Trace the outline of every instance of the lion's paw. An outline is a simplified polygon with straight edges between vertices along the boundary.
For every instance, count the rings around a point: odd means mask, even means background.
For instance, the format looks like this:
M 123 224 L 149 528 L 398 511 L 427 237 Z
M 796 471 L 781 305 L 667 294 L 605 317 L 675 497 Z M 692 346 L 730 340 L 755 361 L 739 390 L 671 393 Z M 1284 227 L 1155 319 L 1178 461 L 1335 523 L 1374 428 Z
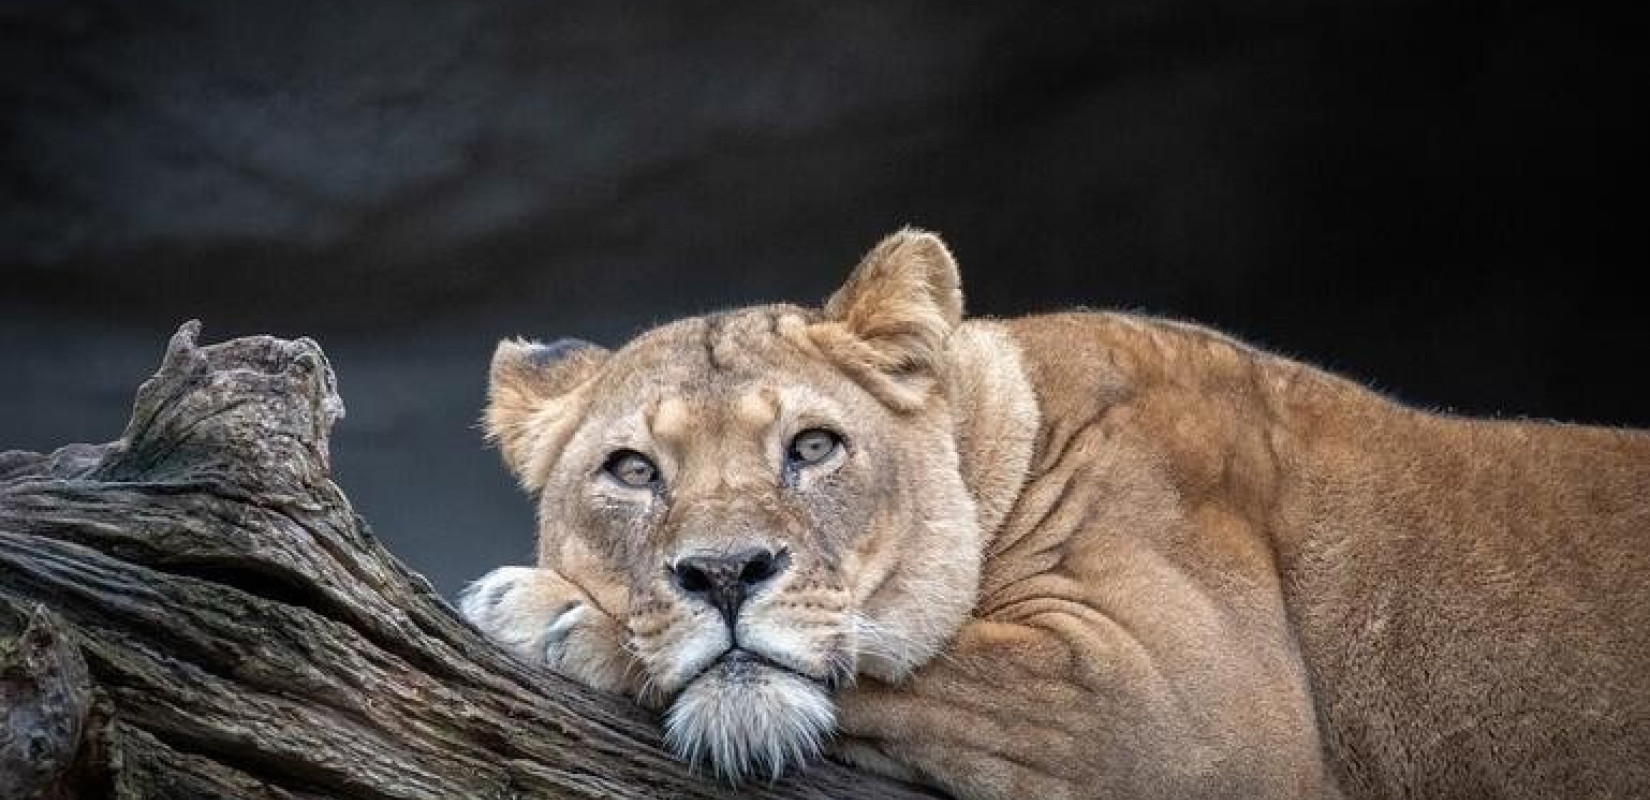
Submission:
M 625 649 L 623 628 L 615 619 L 600 609 L 581 589 L 551 569 L 502 566 L 467 586 L 459 600 L 462 615 L 490 638 L 525 660 L 545 665 L 559 673 L 601 690 L 633 693 L 639 668 Z

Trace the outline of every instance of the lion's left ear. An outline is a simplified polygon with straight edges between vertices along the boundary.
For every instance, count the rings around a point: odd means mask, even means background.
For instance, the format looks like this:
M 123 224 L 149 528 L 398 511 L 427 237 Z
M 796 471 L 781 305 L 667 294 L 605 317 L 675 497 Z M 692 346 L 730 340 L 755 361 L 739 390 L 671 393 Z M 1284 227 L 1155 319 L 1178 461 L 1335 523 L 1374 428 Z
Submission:
M 487 405 L 482 421 L 488 439 L 497 443 L 507 467 L 529 492 L 541 489 L 548 462 L 555 454 L 548 451 L 570 430 L 582 410 L 581 390 L 599 371 L 609 355 L 605 349 L 577 339 L 564 339 L 548 344 L 519 339 L 505 339 L 498 344 L 490 368 Z
M 964 310 L 958 268 L 944 242 L 932 233 L 906 227 L 884 239 L 866 255 L 847 281 L 827 302 L 824 308 L 825 322 L 813 326 L 812 339 L 868 387 L 896 407 L 908 409 L 921 404 L 937 375 L 949 336 L 960 322 Z

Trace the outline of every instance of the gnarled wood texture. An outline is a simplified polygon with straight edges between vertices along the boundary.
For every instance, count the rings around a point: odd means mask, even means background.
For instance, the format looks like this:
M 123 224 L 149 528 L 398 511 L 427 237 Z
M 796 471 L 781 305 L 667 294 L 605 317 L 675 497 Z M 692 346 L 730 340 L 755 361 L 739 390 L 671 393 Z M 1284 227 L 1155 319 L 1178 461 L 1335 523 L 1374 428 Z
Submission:
M 192 322 L 173 338 L 159 372 L 140 389 L 129 426 L 119 441 L 103 446 L 71 445 L 50 454 L 0 453 L 0 798 L 633 798 L 915 798 L 927 795 L 825 762 L 775 784 L 731 789 L 694 774 L 661 750 L 655 721 L 620 698 L 597 694 L 509 658 L 460 620 L 424 579 L 403 567 L 373 536 L 329 477 L 327 435 L 343 411 L 326 357 L 313 341 L 252 337 L 201 348 Z

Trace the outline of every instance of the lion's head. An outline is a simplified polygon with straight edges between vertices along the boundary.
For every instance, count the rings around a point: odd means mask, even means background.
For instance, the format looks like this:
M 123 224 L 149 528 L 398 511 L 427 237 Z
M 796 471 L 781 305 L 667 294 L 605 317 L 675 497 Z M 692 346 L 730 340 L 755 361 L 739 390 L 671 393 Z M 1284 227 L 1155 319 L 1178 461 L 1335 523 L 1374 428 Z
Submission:
M 860 673 L 895 682 L 933 656 L 963 621 L 976 598 L 984 534 L 1006 510 L 995 478 L 966 464 L 969 427 L 953 413 L 977 379 L 959 379 L 959 341 L 973 335 L 959 332 L 962 304 L 956 266 L 938 237 L 908 229 L 883 240 L 820 310 L 776 304 L 688 319 L 651 330 L 614 352 L 570 339 L 551 345 L 506 340 L 495 353 L 485 425 L 516 477 L 539 498 L 540 561 L 578 584 L 625 629 L 633 662 L 643 673 L 641 699 L 666 710 L 667 739 L 684 757 L 706 760 L 729 778 L 754 770 L 773 770 L 812 754 L 835 724 L 831 692 Z

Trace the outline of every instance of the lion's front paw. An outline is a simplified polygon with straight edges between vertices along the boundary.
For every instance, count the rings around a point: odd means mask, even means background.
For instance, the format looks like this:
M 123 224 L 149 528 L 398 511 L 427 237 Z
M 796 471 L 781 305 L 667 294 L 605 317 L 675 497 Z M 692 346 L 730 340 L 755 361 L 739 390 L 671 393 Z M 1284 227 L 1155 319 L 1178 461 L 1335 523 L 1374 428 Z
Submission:
M 602 610 L 578 587 L 549 568 L 503 567 L 490 572 L 466 588 L 460 598 L 460 612 L 487 636 L 528 661 L 545 664 L 557 672 L 598 689 L 634 694 L 639 667 L 624 648 L 625 636 L 621 624 Z

